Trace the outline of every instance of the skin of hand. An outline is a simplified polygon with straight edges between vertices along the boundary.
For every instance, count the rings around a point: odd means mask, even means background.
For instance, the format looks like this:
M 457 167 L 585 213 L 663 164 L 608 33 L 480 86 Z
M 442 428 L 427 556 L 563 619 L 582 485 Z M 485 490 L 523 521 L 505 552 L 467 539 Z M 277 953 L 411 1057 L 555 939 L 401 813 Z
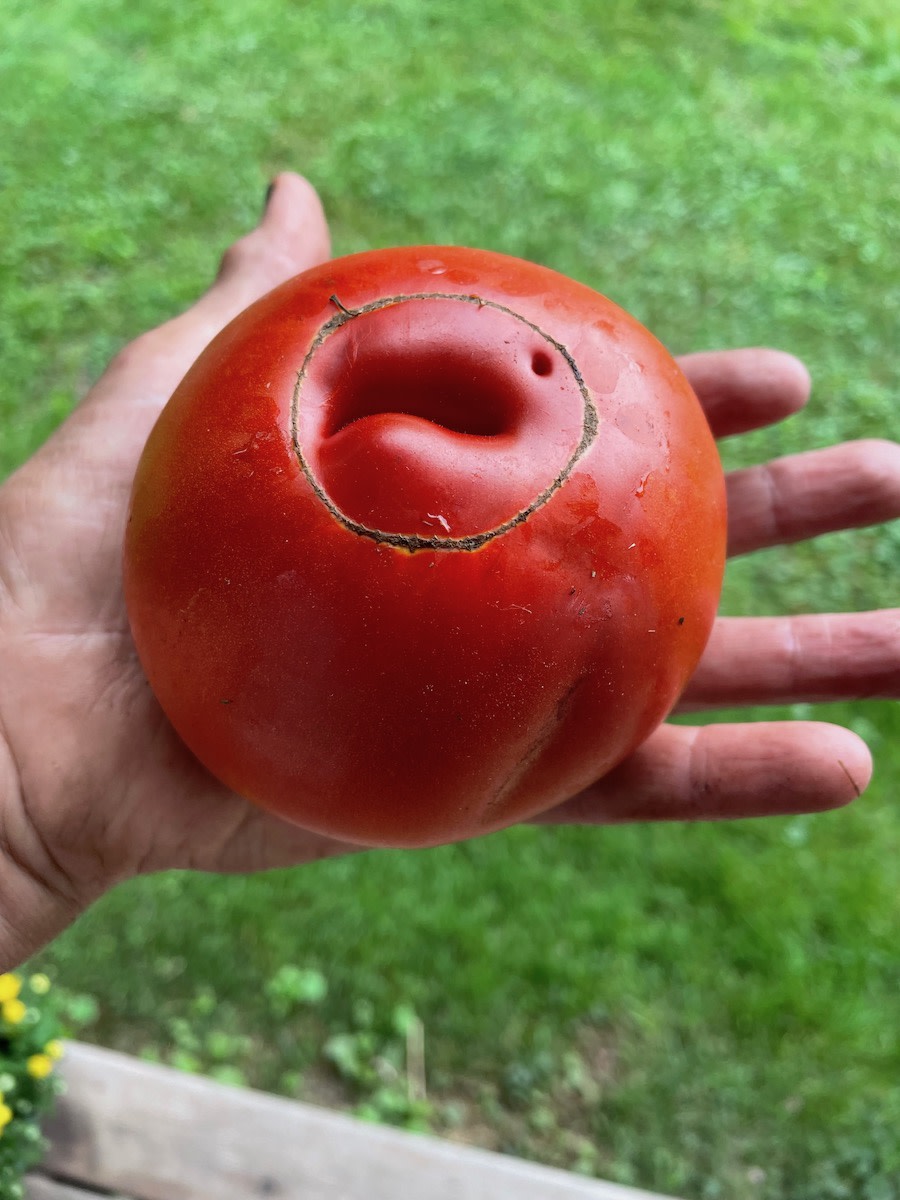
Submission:
M 137 874 L 173 868 L 239 873 L 306 863 L 354 848 L 288 825 L 229 793 L 183 747 L 152 696 L 135 654 L 122 598 L 120 557 L 127 505 L 135 467 L 151 427 L 170 394 L 204 346 L 238 311 L 285 279 L 330 257 L 328 228 L 317 194 L 305 180 L 287 172 L 277 178 L 260 225 L 228 250 L 215 284 L 187 313 L 140 337 L 120 353 L 80 406 L 39 451 L 0 487 L 0 972 L 21 964 L 114 884 Z M 813 721 L 701 727 L 665 726 L 614 772 L 540 821 L 606 824 L 638 820 L 716 818 L 826 810 L 856 798 L 870 781 L 871 761 L 866 745 L 844 728 Z M 900 609 L 873 613 L 720 620 L 681 705 L 684 710 L 900 695 Z M 900 445 L 863 440 L 734 472 L 729 478 L 730 552 L 738 554 L 839 529 L 878 523 L 900 515 Z M 778 422 L 807 403 L 810 379 L 799 361 L 779 351 L 750 349 L 687 355 L 681 361 L 719 437 Z

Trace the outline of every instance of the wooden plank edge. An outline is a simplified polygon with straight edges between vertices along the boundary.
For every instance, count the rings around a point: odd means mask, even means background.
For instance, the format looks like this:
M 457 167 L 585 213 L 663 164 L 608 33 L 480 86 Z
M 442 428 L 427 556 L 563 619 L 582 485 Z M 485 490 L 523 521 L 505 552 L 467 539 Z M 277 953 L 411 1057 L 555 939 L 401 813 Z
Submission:
M 38 1173 L 31 1173 L 25 1177 L 25 1200 L 135 1200 L 120 1194 L 114 1195 L 105 1191 L 101 1193 L 67 1184 Z
M 364 1122 L 350 1115 L 248 1089 L 235 1088 L 97 1047 L 68 1042 L 60 1070 L 68 1088 L 46 1130 L 51 1146 L 44 1169 L 56 1178 L 144 1200 L 243 1200 L 256 1196 L 292 1200 L 568 1200 L 675 1200 L 668 1197 L 597 1180 L 474 1147 Z

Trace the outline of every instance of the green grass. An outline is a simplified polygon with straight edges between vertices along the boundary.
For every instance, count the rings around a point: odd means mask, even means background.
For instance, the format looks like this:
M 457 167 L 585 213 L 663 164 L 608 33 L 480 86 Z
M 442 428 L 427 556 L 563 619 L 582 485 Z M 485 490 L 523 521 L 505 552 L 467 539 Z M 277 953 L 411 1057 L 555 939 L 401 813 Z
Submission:
M 304 170 L 322 190 L 339 251 L 418 241 L 478 244 L 535 259 L 585 280 L 630 309 L 674 349 L 768 343 L 803 354 L 817 381 L 812 407 L 783 426 L 725 445 L 728 465 L 853 437 L 897 433 L 900 210 L 895 156 L 900 132 L 900 17 L 874 0 L 858 0 L 852 15 L 832 0 L 609 0 L 459 0 L 162 5 L 72 0 L 32 7 L 1 0 L 0 88 L 5 116 L 0 151 L 0 473 L 12 469 L 56 425 L 122 342 L 186 304 L 209 279 L 221 250 L 255 220 L 269 176 L 282 166 Z M 43 957 L 62 982 L 99 1000 L 98 1039 L 204 1069 L 230 1070 L 261 1086 L 317 1095 L 323 1040 L 345 1031 L 393 1051 L 392 1013 L 411 1003 L 425 1024 L 435 1124 L 489 1125 L 499 1146 L 694 1199 L 887 1200 L 900 1196 L 900 969 L 896 947 L 900 930 L 900 717 L 894 704 L 836 706 L 829 715 L 864 732 L 876 752 L 877 780 L 863 803 L 829 816 L 711 826 L 508 832 L 475 844 L 416 854 L 376 854 L 248 880 L 173 876 L 138 881 L 112 894 Z M 896 604 L 897 528 L 836 536 L 734 563 L 724 603 L 734 613 Z M 269 985 L 288 964 L 322 973 L 328 999 L 278 1008 Z

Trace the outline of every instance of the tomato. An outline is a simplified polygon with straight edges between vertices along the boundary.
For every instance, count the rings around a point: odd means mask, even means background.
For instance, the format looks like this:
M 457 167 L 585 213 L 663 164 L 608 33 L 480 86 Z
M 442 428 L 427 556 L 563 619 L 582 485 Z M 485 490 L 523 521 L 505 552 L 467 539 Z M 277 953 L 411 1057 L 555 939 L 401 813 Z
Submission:
M 716 448 L 698 401 L 671 356 L 635 319 L 591 289 L 538 265 L 481 250 L 415 247 L 362 253 L 330 262 L 292 279 L 247 309 L 214 340 L 187 374 L 157 422 L 137 471 L 125 547 L 126 599 L 138 653 L 160 704 L 189 748 L 224 783 L 259 806 L 310 829 L 368 845 L 423 846 L 483 834 L 546 810 L 605 774 L 637 747 L 673 708 L 707 641 L 720 594 L 725 548 L 724 482 Z

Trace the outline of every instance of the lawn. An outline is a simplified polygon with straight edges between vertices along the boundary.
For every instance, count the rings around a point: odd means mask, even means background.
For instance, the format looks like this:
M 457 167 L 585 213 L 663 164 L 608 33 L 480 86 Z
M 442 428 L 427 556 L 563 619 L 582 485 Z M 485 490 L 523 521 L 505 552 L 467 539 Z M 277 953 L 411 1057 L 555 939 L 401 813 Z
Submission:
M 534 259 L 585 280 L 631 310 L 675 350 L 768 343 L 803 355 L 816 379 L 811 408 L 785 425 L 722 446 L 728 466 L 849 438 L 898 433 L 897 315 L 900 310 L 900 15 L 874 0 L 857 0 L 852 14 L 834 0 L 556 0 L 453 0 L 328 0 L 136 5 L 119 0 L 64 0 L 36 6 L 0 0 L 0 232 L 0 474 L 13 469 L 63 417 L 123 342 L 184 306 L 207 282 L 225 245 L 255 222 L 269 177 L 283 166 L 303 170 L 322 191 L 339 253 L 401 242 L 477 244 Z M 900 1194 L 900 722 L 896 704 L 833 705 L 826 715 L 866 735 L 876 754 L 877 780 L 860 804 L 826 816 L 714 825 L 512 831 L 475 843 L 420 853 L 378 853 L 250 879 L 172 875 L 140 880 L 110 895 L 39 960 L 66 988 L 95 1000 L 97 1018 L 84 1035 L 187 1068 L 365 1111 L 693 1200 L 895 1200 Z M 867 608 L 897 602 L 898 527 L 829 537 L 733 563 L 723 605 L 731 613 Z M 409 1098 L 402 1075 L 405 1046 L 423 1027 L 430 1099 Z

